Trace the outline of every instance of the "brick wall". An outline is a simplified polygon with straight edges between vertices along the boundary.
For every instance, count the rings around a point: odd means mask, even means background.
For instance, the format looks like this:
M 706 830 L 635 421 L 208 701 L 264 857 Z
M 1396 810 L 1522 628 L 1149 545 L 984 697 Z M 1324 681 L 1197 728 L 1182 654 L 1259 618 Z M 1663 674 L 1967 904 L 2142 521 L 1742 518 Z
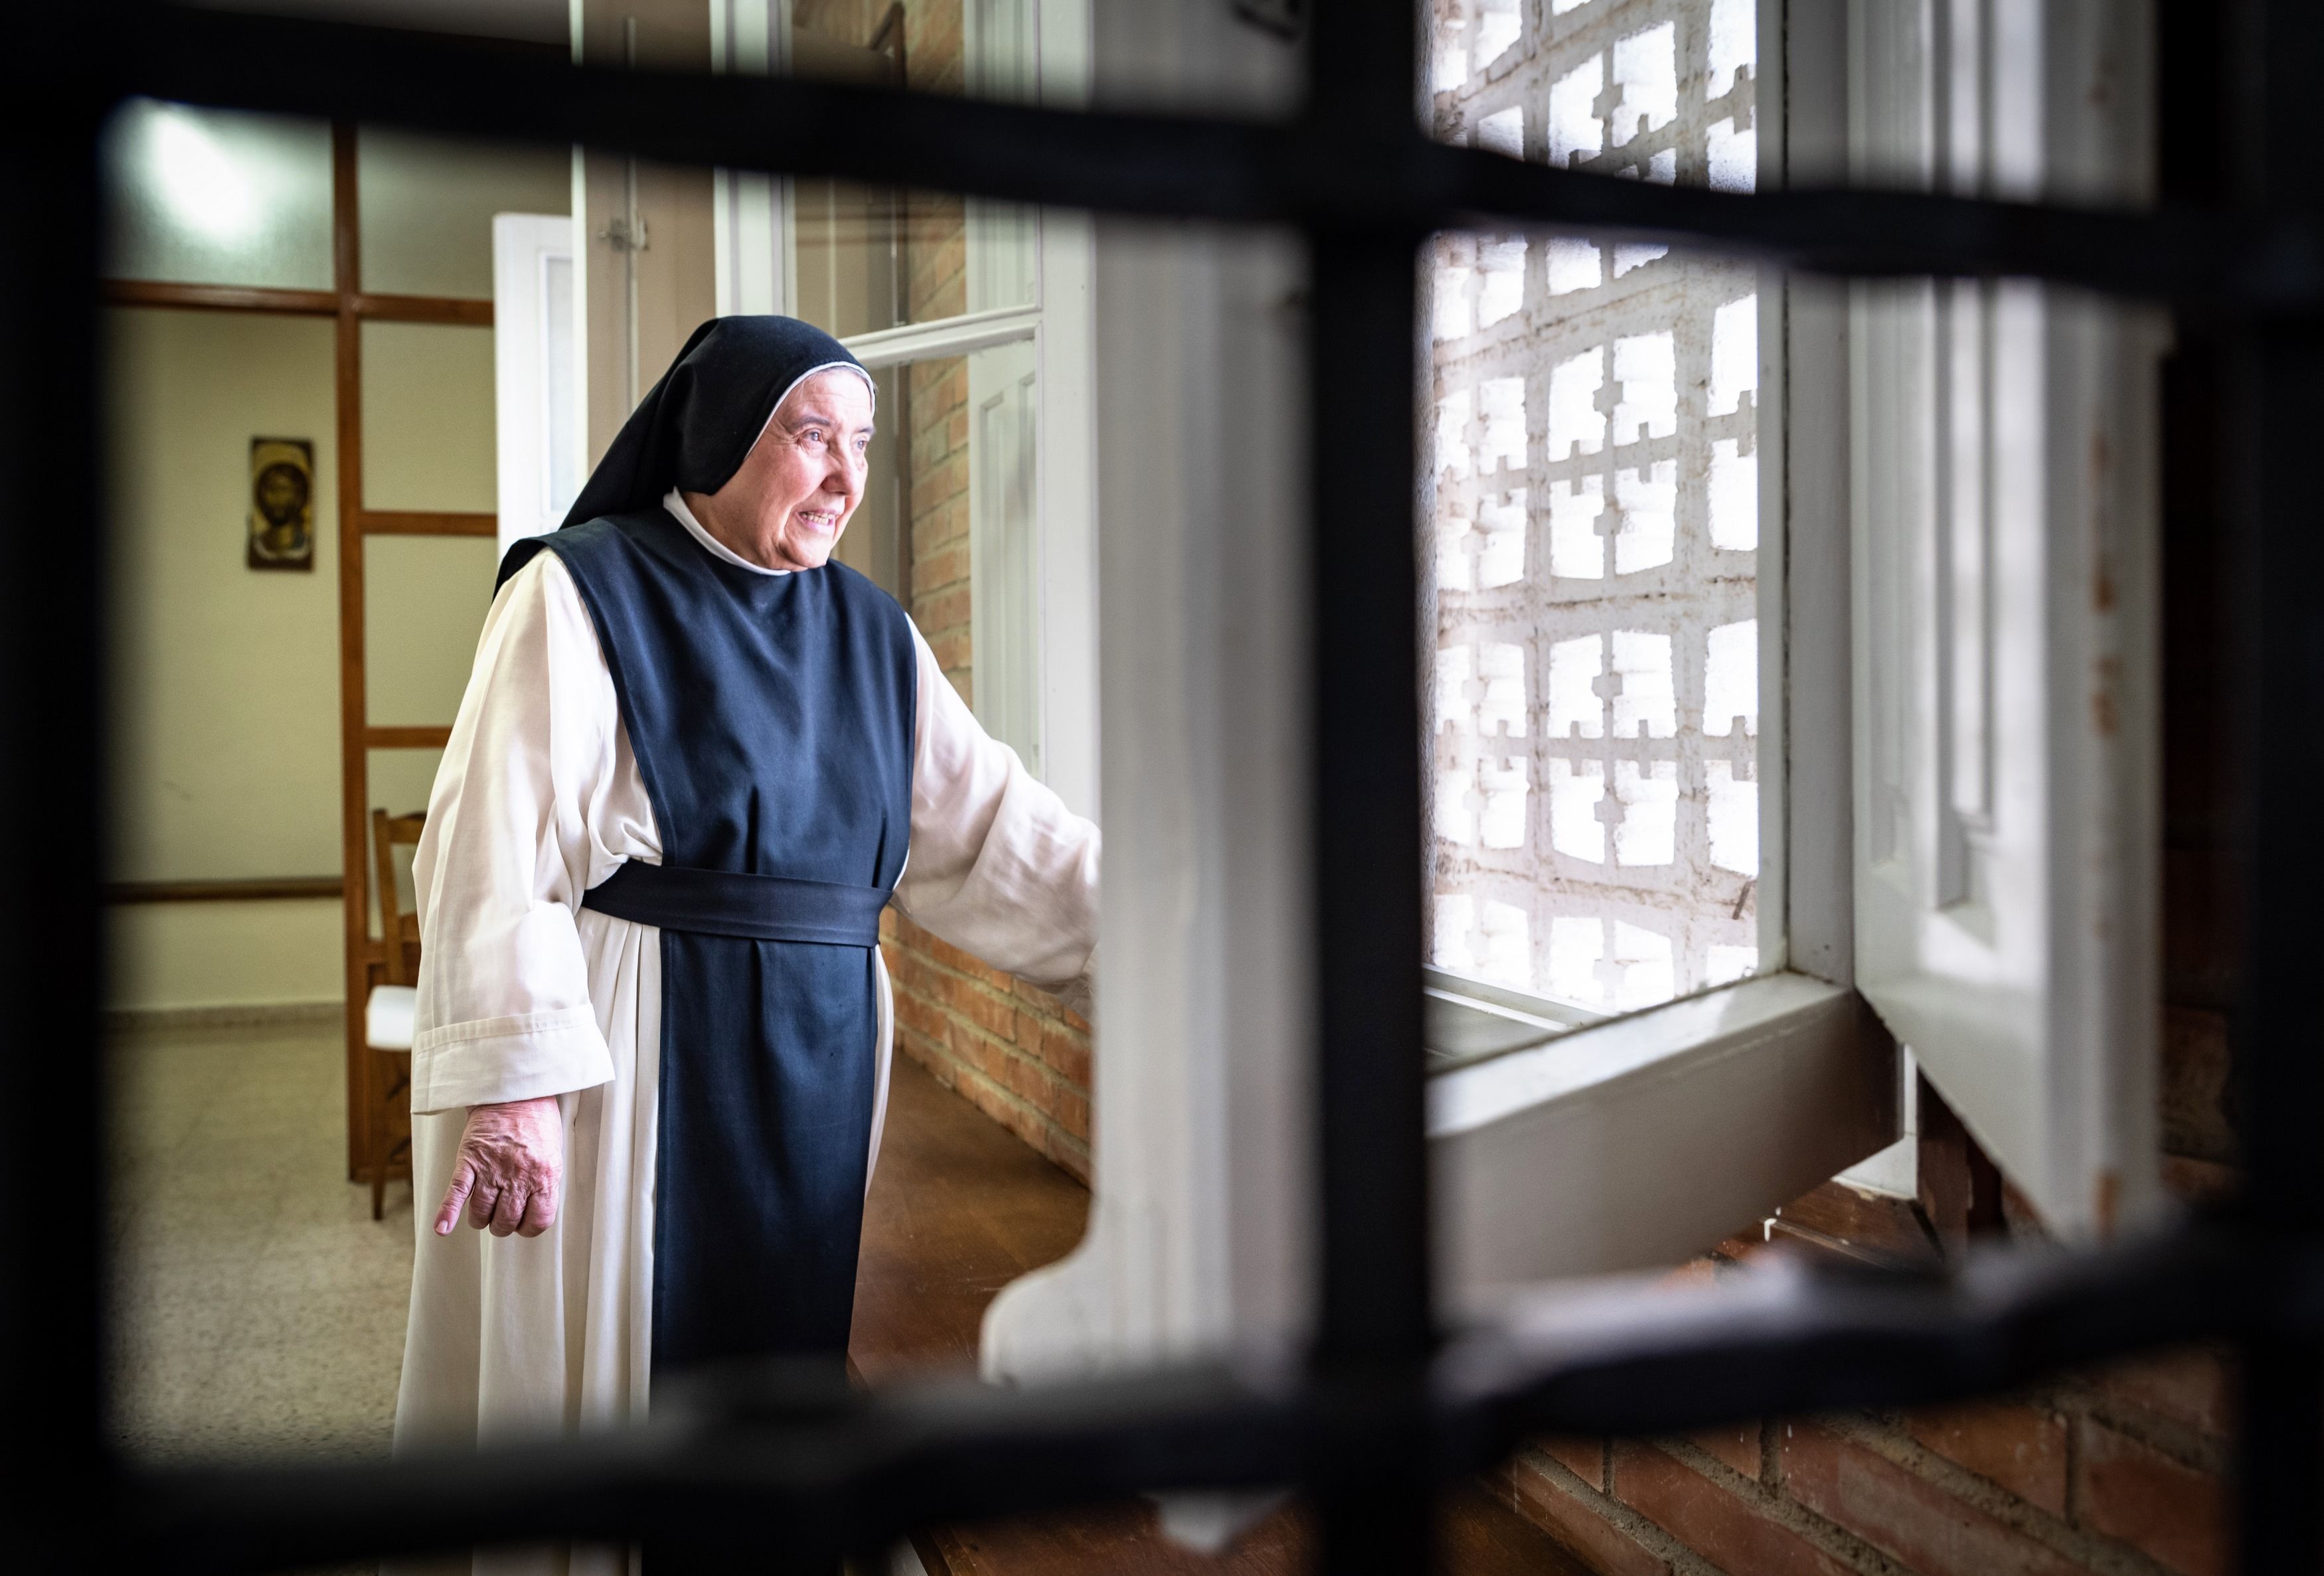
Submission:
M 970 592 L 968 410 L 966 359 L 954 357 L 912 364 L 906 372 L 910 456 L 907 511 L 910 534 L 909 609 L 945 673 L 964 699 L 973 702 Z
M 988 1115 L 1086 1184 L 1090 1176 L 1091 1044 L 1089 1024 L 1045 991 L 1009 975 L 945 943 L 890 909 L 883 917 L 882 942 L 895 994 L 898 1048 L 968 1099 Z
M 985 965 L 890 910 L 883 918 L 882 943 L 896 993 L 897 1047 L 1028 1143 L 1084 1182 L 1090 1177 L 1090 1025 L 1047 992 Z M 968 382 L 964 357 L 918 363 L 908 371 L 902 423 L 909 442 L 905 513 L 908 522 L 908 607 L 948 679 L 973 704 L 973 662 L 970 605 Z M 965 208 L 958 197 L 913 192 L 907 198 L 906 281 L 910 318 L 924 321 L 966 311 Z M 909 86 L 924 90 L 959 91 L 963 79 L 960 0 L 918 0 L 907 9 L 906 55 Z
M 1756 1576 L 1802 1571 L 1825 1576 L 2223 1576 L 2231 1568 L 2229 1460 L 2234 1374 L 2225 1352 L 2199 1349 L 2141 1358 L 1969 1405 L 1928 1410 L 1780 1418 L 1646 1442 L 1539 1440 L 1505 1466 L 1493 1486 L 1593 1571 L 1628 1576 Z M 1831 1183 L 1786 1206 L 1756 1237 L 1729 1240 L 1676 1275 L 1715 1279 L 1775 1249 L 1890 1268 L 1940 1269 L 1983 1236 L 2041 1237 L 2039 1221 L 1925 1080 L 1922 1084 L 1921 1197 L 1888 1200 Z M 2228 1019 L 2220 1004 L 2235 972 L 2213 930 L 2201 933 L 2202 956 L 2218 968 L 2197 989 L 2188 945 L 2167 940 L 2163 1112 L 2166 1182 L 2190 1203 L 2217 1200 L 2235 1187 Z M 2220 880 L 2217 851 L 2204 856 L 2207 880 Z
M 1651 1441 L 1540 1440 L 1513 1458 L 1492 1484 L 1517 1509 L 1569 1547 L 1588 1569 L 1624 1576 L 2224 1576 L 2229 1568 L 2227 1463 L 2232 1373 L 2221 1354 L 2192 1350 L 2140 1359 L 1972 1405 L 1916 1411 L 1772 1419 Z M 1748 1254 L 1733 1245 L 1682 1274 L 1723 1276 Z

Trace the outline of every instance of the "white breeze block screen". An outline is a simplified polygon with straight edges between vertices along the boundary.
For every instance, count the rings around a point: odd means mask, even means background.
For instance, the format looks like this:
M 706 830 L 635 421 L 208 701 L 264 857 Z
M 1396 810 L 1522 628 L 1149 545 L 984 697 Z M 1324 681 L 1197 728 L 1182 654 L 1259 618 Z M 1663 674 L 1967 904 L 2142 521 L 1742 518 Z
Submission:
M 1640 1009 L 1750 974 L 1758 964 L 1757 300 L 1751 266 L 1577 236 L 1440 235 L 1433 251 L 1432 525 L 1437 616 L 1432 714 L 1434 857 L 1430 960 L 1438 967 L 1603 1013 Z M 1438 136 L 1576 170 L 1748 191 L 1756 175 L 1755 0 L 1434 0 L 1430 42 Z

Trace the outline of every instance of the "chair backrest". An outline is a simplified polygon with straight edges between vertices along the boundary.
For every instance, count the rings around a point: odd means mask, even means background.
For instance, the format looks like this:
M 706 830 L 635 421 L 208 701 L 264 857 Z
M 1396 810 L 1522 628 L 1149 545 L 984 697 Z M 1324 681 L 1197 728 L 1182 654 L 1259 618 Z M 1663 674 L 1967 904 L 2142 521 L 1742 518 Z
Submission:
M 392 850 L 398 846 L 415 847 L 426 823 L 424 812 L 395 816 L 375 807 L 372 814 L 375 889 L 380 917 L 387 982 L 399 985 L 413 985 L 417 979 L 407 953 L 405 917 L 401 912 Z

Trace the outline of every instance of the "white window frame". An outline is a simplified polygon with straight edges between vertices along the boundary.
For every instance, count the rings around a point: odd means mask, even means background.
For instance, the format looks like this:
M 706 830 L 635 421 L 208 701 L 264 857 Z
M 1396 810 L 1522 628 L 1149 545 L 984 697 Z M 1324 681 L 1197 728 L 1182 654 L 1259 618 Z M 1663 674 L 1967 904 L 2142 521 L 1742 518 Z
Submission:
M 2159 316 L 2023 281 L 1858 284 L 1849 292 L 1854 501 L 1857 984 L 2006 1175 L 2061 1234 L 2103 1238 L 2159 1204 L 2159 361 L 2168 336 Z M 1859 104 L 1849 148 L 1854 178 L 2024 200 L 2136 203 L 2153 196 L 2152 7 L 2143 3 L 1993 6 L 1958 0 L 1886 8 L 1858 0 L 1848 20 Z
M 1765 975 L 1432 1076 L 1429 1104 L 1442 1299 L 1452 1314 L 1537 1278 L 1666 1264 L 1696 1253 L 1894 1140 L 1903 1126 L 1907 1056 L 1889 1030 L 1905 1025 L 1929 1077 L 2066 1235 L 2107 1230 L 2152 1193 L 2132 1172 L 2153 1157 L 2152 933 L 2155 692 L 2151 533 L 2130 484 L 2106 564 L 2121 612 L 2113 621 L 2056 617 L 2024 632 L 2042 684 L 2109 667 L 2119 742 L 2096 751 L 2070 706 L 2013 742 L 2055 786 L 2088 779 L 2080 799 L 2054 794 L 2031 843 L 2107 872 L 2075 893 L 2075 920 L 2050 972 L 2098 1030 L 2037 1038 L 1998 1073 L 1956 1026 L 1917 1027 L 1891 982 L 1897 954 L 1859 931 L 1866 640 L 1873 629 L 1862 563 L 1868 543 L 1908 526 L 1876 501 L 1909 447 L 1865 422 L 1872 390 L 1924 371 L 1852 347 L 1863 288 L 1771 277 L 1762 289 L 1762 702 Z M 1138 1363 L 1303 1330 L 1312 1286 L 1309 981 L 1301 453 L 1298 258 L 1268 237 L 1105 226 L 1095 269 L 1104 699 L 1119 723 L 1104 742 L 1108 814 L 1092 1226 L 1075 1254 L 1006 1288 L 986 1316 L 983 1367 L 1000 1379 Z M 1935 49 L 1904 62 L 1867 53 L 1866 7 L 1914 12 L 1928 42 L 1950 43 L 1982 0 L 1760 0 L 1762 80 L 1788 87 L 1761 104 L 1761 187 L 1836 181 L 1865 171 L 1876 104 L 1933 148 Z M 1296 63 L 1220 8 L 1122 7 L 1101 12 L 1093 42 L 1098 78 L 1113 97 L 1283 115 L 1296 102 Z M 1959 66 L 1954 81 L 2006 87 L 2048 117 L 2012 128 L 2061 167 L 2056 185 L 2086 194 L 2093 159 L 2135 161 L 2147 108 L 2134 68 L 2114 78 L 2120 120 L 2094 140 L 2070 115 L 2078 85 L 2144 23 L 2147 9 L 2048 3 L 2033 39 Z M 2006 1145 L 1986 1114 L 2045 1081 L 2075 1097 L 2047 1101 L 2031 1155 Z M 2044 605 L 2089 605 L 2094 556 L 2051 555 Z M 2072 493 L 2048 485 L 2027 529 L 2058 542 Z M 2107 417 L 2131 453 L 2153 411 L 2131 397 Z M 2093 1154 L 2117 1166 L 2110 1208 L 2085 1207 Z M 1431 985 L 1504 1012 L 1528 1006 L 1438 975 Z M 1895 1152 L 1857 1179 L 1910 1190 Z M 1246 390 L 1229 414 L 1201 390 Z M 1906 642 L 1925 618 L 1880 636 Z
M 875 370 L 1029 342 L 1034 360 L 1037 475 L 1031 581 L 1004 598 L 979 589 L 1001 561 L 981 509 L 972 520 L 973 643 L 981 665 L 1029 677 L 1029 693 L 1012 696 L 1010 733 L 1032 745 L 1024 752 L 1046 782 L 1076 812 L 1095 817 L 1099 808 L 1098 647 L 1090 283 L 1093 232 L 1086 216 L 1044 211 L 1038 218 L 1033 301 L 872 332 L 843 340 L 861 362 Z M 719 312 L 790 312 L 796 292 L 788 180 L 720 171 L 713 195 Z M 1086 101 L 1089 75 L 1090 0 L 1018 0 L 1030 15 L 1038 52 L 1038 93 L 1044 103 L 1073 106 Z M 715 69 L 779 73 L 788 69 L 791 0 L 710 0 Z M 981 41 L 970 35 L 964 45 L 973 57 Z

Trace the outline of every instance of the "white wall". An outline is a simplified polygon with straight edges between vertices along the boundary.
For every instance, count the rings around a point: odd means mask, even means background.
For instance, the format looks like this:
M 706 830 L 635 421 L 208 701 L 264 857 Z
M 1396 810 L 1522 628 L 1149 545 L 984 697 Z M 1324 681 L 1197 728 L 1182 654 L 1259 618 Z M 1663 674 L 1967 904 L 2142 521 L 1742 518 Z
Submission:
M 326 319 L 123 308 L 108 312 L 112 622 L 112 876 L 127 881 L 339 876 L 337 585 L 333 325 Z M 337 1000 L 342 991 L 338 904 L 324 900 L 124 905 L 112 910 L 112 1006 L 136 1009 Z M 493 380 L 489 331 L 426 328 L 368 340 L 366 437 L 374 506 L 489 511 L 493 507 Z M 373 538 L 369 543 L 370 707 L 380 723 L 448 723 L 456 706 L 491 591 L 494 543 L 479 538 Z M 243 561 L 248 443 L 253 436 L 309 438 L 316 450 L 316 564 L 310 572 L 251 571 Z M 372 799 L 396 811 L 424 804 L 436 752 L 399 751 L 375 756 Z
M 326 319 L 122 309 L 107 312 L 112 531 L 112 874 L 126 881 L 337 875 L 337 457 L 333 425 L 333 326 Z M 330 999 L 340 994 L 337 903 L 330 901 L 134 906 L 113 910 L 113 1004 L 142 1007 Z M 307 438 L 315 443 L 317 554 L 311 572 L 251 571 L 244 561 L 249 443 L 253 436 Z

